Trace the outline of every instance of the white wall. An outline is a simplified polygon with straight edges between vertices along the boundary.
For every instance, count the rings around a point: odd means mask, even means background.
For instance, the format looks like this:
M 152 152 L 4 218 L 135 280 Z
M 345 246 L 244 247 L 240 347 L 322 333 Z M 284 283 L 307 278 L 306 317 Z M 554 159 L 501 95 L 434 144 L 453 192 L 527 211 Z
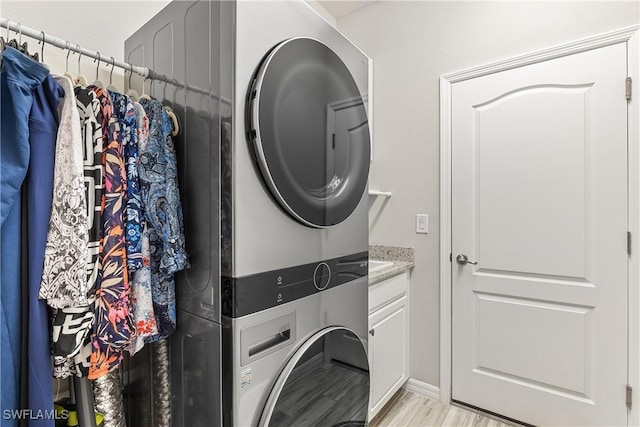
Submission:
M 26 0 L 15 1 L 0 0 L 0 16 L 36 29 L 91 50 L 100 52 L 106 61 L 99 68 L 100 80 L 108 84 L 111 67 L 107 65 L 111 56 L 120 61 L 124 61 L 124 41 L 159 11 L 168 4 L 169 0 L 155 1 L 33 1 Z M 45 62 L 53 72 L 63 74 L 65 70 L 66 51 L 47 44 L 44 51 Z M 91 84 L 95 79 L 97 62 L 83 56 L 81 60 L 81 72 Z M 115 68 L 113 74 L 113 83 L 124 91 L 123 70 Z M 75 77 L 78 69 L 78 54 L 70 54 L 69 59 L 69 70 Z M 40 52 L 40 47 L 36 41 L 23 36 L 23 41 L 29 41 L 29 52 Z M 6 37 L 6 30 L 0 29 L 1 36 Z M 17 38 L 12 31 L 11 38 Z
M 312 8 L 328 22 L 333 26 L 337 28 L 337 19 L 317 0 L 303 0 Z
M 373 222 L 370 242 L 412 246 L 416 248 L 416 266 L 412 278 L 412 377 L 435 385 L 439 384 L 439 321 L 438 197 L 439 178 L 438 77 L 443 74 L 637 23 L 640 21 L 638 2 L 565 2 L 479 1 L 405 2 L 394 0 L 375 3 L 338 20 L 338 27 L 374 60 L 375 157 L 372 165 L 370 187 L 393 192 L 393 196 L 381 211 L 379 201 L 369 210 Z M 124 54 L 124 40 L 170 1 L 1 1 L 0 5 L 0 16 L 16 21 L 122 61 Z M 64 73 L 66 52 L 47 45 L 44 58 L 54 72 Z M 415 213 L 429 213 L 431 232 L 426 235 L 415 235 Z M 82 73 L 92 82 L 95 77 L 95 63 L 85 58 L 82 62 Z M 110 68 L 104 63 L 100 68 L 100 80 L 108 82 Z M 113 82 L 123 87 L 122 70 L 115 69 Z M 70 55 L 70 72 L 77 74 L 77 55 Z M 30 51 L 38 50 L 36 41 L 30 41 Z
M 596 2 L 450 1 L 426 2 L 380 1 L 337 20 L 338 28 L 374 60 L 374 122 L 375 148 L 370 177 L 370 187 L 393 192 L 393 196 L 381 211 L 379 203 L 370 208 L 371 230 L 370 243 L 412 246 L 416 248 L 416 264 L 411 281 L 411 324 L 412 328 L 411 375 L 415 379 L 439 386 L 439 79 L 441 75 L 639 23 L 639 3 L 612 1 Z M 415 234 L 415 213 L 428 213 L 430 217 L 430 234 Z

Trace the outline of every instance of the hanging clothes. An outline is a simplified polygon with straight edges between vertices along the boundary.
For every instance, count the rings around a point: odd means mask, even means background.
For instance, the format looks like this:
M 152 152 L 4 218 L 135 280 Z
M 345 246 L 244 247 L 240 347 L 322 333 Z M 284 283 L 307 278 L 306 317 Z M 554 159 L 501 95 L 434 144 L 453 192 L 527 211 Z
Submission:
M 187 267 L 187 259 L 184 247 L 184 235 L 182 221 L 182 212 L 178 188 L 176 158 L 171 135 L 171 120 L 159 101 L 142 98 L 139 103 L 145 108 L 150 124 L 150 133 L 148 142 L 145 148 L 140 154 L 140 167 L 139 171 L 142 191 L 142 196 L 149 228 L 149 239 L 151 250 L 151 271 L 152 291 L 158 334 L 147 338 L 145 342 L 152 342 L 169 336 L 175 331 L 176 323 L 174 273 Z
M 86 268 L 88 253 L 87 204 L 84 183 L 84 175 L 81 125 L 72 82 L 64 76 L 58 80 L 66 94 L 60 106 L 60 124 L 56 146 L 54 173 L 54 193 L 46 247 L 44 267 L 40 292 L 40 298 L 45 299 L 51 307 L 56 308 L 71 306 L 88 306 Z
M 102 155 L 103 136 L 102 121 L 102 114 L 100 102 L 95 93 L 86 88 L 78 87 L 74 89 L 82 125 L 83 143 L 85 190 L 87 194 L 88 220 L 87 224 L 89 237 L 89 256 L 87 260 L 87 282 L 88 295 L 93 295 L 98 286 L 98 273 L 100 269 L 99 256 L 99 249 L 101 222 L 102 218 L 101 211 L 101 204 L 103 184 L 102 179 L 103 174 Z
M 119 103 L 115 105 L 109 99 L 109 94 L 101 88 L 90 86 L 104 105 L 107 100 L 113 105 L 113 111 L 108 123 L 108 137 L 103 142 L 103 162 L 105 169 L 102 203 L 101 262 L 100 288 L 96 293 L 96 305 L 89 374 L 89 379 L 94 379 L 111 372 L 119 366 L 123 356 L 122 351 L 129 343 L 135 332 L 135 328 L 130 310 L 129 295 L 130 289 L 126 258 L 125 217 L 127 190 L 126 163 L 123 143 L 131 133 L 121 125 L 126 121 L 129 105 L 134 109 L 131 103 Z
M 2 239 L 0 250 L 0 370 L 2 377 L 0 388 L 2 411 L 18 409 L 20 358 L 20 305 L 21 292 L 20 263 L 21 244 L 20 233 L 20 190 L 26 175 L 30 156 L 29 139 L 29 116 L 33 101 L 33 90 L 42 84 L 48 73 L 46 68 L 11 47 L 6 47 L 2 54 L 2 68 L 0 72 L 0 120 L 2 124 L 0 131 L 0 232 Z M 18 426 L 17 420 L 0 417 L 0 427 Z
M 119 113 L 118 119 L 121 130 L 118 140 L 124 149 L 124 156 L 126 167 L 126 192 L 127 198 L 126 202 L 125 223 L 126 231 L 125 235 L 126 245 L 127 267 L 130 274 L 143 266 L 141 241 L 143 229 L 142 225 L 143 211 L 138 173 L 138 143 L 136 111 L 131 99 L 127 96 L 114 92 L 109 92 L 114 109 Z
M 128 349 L 130 355 L 134 355 L 137 351 L 141 350 L 144 345 L 144 338 L 155 335 L 158 333 L 155 315 L 153 307 L 153 302 L 151 282 L 151 261 L 150 254 L 149 231 L 143 209 L 143 214 L 141 218 L 142 222 L 143 231 L 141 239 L 142 259 L 142 266 L 134 272 L 131 285 L 132 289 L 132 296 L 131 301 L 136 329 L 136 337 L 131 343 Z M 137 102 L 133 102 L 135 109 L 137 121 L 137 127 L 138 153 L 143 152 L 146 148 L 149 136 L 149 125 L 148 118 L 141 104 Z M 141 198 L 141 204 L 144 210 L 144 205 Z
M 29 118 L 29 136 L 30 152 L 29 167 L 26 179 L 27 190 L 28 270 L 28 344 L 27 349 L 28 371 L 28 396 L 27 407 L 34 411 L 52 411 L 53 401 L 51 395 L 52 386 L 49 333 L 49 316 L 46 301 L 38 298 L 43 270 L 46 243 L 52 203 L 54 176 L 54 163 L 57 134 L 59 124 L 58 107 L 61 98 L 65 96 L 64 88 L 49 74 L 42 83 L 34 92 L 34 99 Z M 29 427 L 54 427 L 54 419 L 38 419 L 32 416 L 27 423 Z
M 102 163 L 102 114 L 100 102 L 94 93 L 86 88 L 76 87 L 74 91 L 81 124 L 85 192 L 87 196 L 87 217 L 88 249 L 86 269 L 87 285 L 87 304 L 63 308 L 57 311 L 53 319 L 54 355 L 54 378 L 65 378 L 71 375 L 86 376 L 88 372 L 88 360 L 90 353 L 90 343 L 89 334 L 93 325 L 95 294 L 98 283 L 98 273 L 100 269 L 99 256 L 99 246 L 101 223 Z

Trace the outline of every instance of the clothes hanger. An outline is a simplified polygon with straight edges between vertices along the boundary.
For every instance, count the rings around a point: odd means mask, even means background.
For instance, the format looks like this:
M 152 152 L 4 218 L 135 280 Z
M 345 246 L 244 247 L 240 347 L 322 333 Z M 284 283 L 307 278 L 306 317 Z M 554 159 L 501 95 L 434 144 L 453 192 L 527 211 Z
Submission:
M 18 43 L 16 38 L 10 39 L 10 34 L 9 27 L 7 27 L 7 45 L 15 49 L 19 50 L 19 48 Z M 19 32 L 15 31 L 16 34 Z
M 33 55 L 29 53 L 28 48 L 28 43 L 26 40 L 23 44 L 22 41 L 22 24 L 19 24 L 19 42 L 18 42 L 21 53 L 22 52 L 26 55 L 33 59 L 37 62 L 39 62 L 39 55 L 36 51 Z
M 109 76 L 109 84 L 106 89 L 112 92 L 116 92 L 120 93 L 120 91 L 117 87 L 113 85 L 112 80 L 112 76 L 114 69 L 115 65 L 115 61 L 114 57 L 111 57 L 111 70 Z
M 150 100 L 152 98 L 147 94 L 145 92 L 145 83 L 148 78 L 149 77 L 145 77 L 143 80 L 142 88 L 142 92 L 140 96 L 140 99 L 146 99 Z M 150 88 L 151 90 L 151 86 L 150 84 Z
M 133 100 L 137 102 L 140 98 L 139 94 L 132 88 L 131 81 L 132 76 L 133 72 L 133 65 L 129 64 L 130 65 L 129 76 L 128 85 L 129 89 L 126 94 L 128 96 Z
M 78 59 L 78 75 L 76 79 L 74 81 L 75 85 L 78 85 L 84 87 L 88 86 L 87 80 L 86 79 L 81 73 L 80 61 L 82 56 L 81 48 L 80 45 L 76 45 L 79 56 Z
M 97 52 L 97 58 L 93 61 L 96 62 L 97 60 L 96 71 L 96 77 L 94 82 L 93 85 L 99 87 L 103 89 L 106 89 L 106 85 L 100 80 L 99 79 L 99 68 L 101 61 L 101 57 L 100 52 Z
M 6 33 L 6 41 L 4 37 L 0 37 L 0 51 L 4 51 L 7 46 L 9 46 L 10 30 L 9 31 L 10 25 L 10 21 L 7 22 Z
M 69 51 L 68 52 L 66 56 L 65 69 L 64 77 L 66 77 L 71 81 L 73 82 L 74 80 L 73 76 L 69 73 L 69 56 L 71 52 L 70 46 L 70 42 L 68 41 L 67 40 L 65 48 Z
M 28 50 L 28 43 L 26 40 L 23 44 L 22 41 L 22 24 L 18 23 L 19 28 L 18 26 L 19 39 L 18 41 L 12 40 L 13 44 L 14 42 L 14 47 L 24 54 L 28 56 L 36 61 L 38 61 L 38 54 L 37 52 L 33 55 L 30 54 Z
M 43 31 L 41 31 L 42 36 L 41 43 L 40 61 L 43 66 L 48 70 L 50 70 L 50 68 L 44 61 L 44 54 L 45 36 L 45 32 Z
M 24 45 L 22 45 L 22 24 L 18 22 L 18 39 L 15 43 L 17 49 L 21 51 L 20 52 L 28 54 L 27 50 L 28 46 L 27 42 L 26 41 Z
M 172 121 L 172 133 L 171 131 L 172 136 L 176 136 L 179 131 L 179 124 L 177 118 L 177 117 L 170 106 L 163 106 L 163 107 Z M 164 81 L 165 84 L 162 97 L 163 101 L 166 101 L 166 90 L 168 85 L 168 81 Z
M 179 121 L 177 116 L 173 110 L 170 106 L 166 106 L 168 114 L 172 121 L 172 131 L 171 133 L 174 138 L 180 133 L 180 126 Z M 178 83 L 176 79 L 173 79 L 172 82 L 175 88 L 174 93 L 174 97 L 173 101 L 175 104 L 175 99 L 176 93 L 178 89 Z M 165 91 L 166 89 L 166 83 L 165 85 Z

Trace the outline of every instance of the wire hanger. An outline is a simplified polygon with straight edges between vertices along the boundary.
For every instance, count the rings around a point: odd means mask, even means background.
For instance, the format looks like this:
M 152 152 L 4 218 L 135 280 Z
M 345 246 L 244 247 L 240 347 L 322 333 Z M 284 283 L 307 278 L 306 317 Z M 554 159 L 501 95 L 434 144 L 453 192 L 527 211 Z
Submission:
M 86 79 L 81 73 L 81 68 L 80 63 L 82 55 L 82 53 L 80 45 L 76 45 L 79 56 L 78 57 L 78 75 L 76 79 L 75 80 L 75 84 L 81 86 L 85 87 L 88 86 L 87 80 Z
M 105 84 L 100 80 L 99 79 L 99 68 L 101 61 L 101 57 L 100 52 L 97 52 L 97 58 L 93 61 L 96 62 L 97 60 L 96 71 L 96 77 L 94 82 L 93 85 L 101 88 L 104 89 L 106 88 Z
M 71 52 L 70 43 L 68 40 L 66 43 L 66 48 L 68 52 L 67 52 L 65 64 L 65 71 L 64 76 L 66 77 L 73 82 L 74 80 L 73 76 L 70 74 L 69 69 L 69 56 Z
M 9 46 L 16 49 L 19 49 L 17 40 L 15 38 L 13 39 L 10 38 L 10 29 L 8 25 L 7 28 L 7 33 L 6 31 L 7 41 L 6 39 L 7 46 Z M 14 32 L 17 34 L 17 31 Z
M 36 54 L 32 56 L 28 51 L 28 42 L 25 41 L 23 45 L 22 40 L 22 24 L 18 22 L 18 32 L 19 36 L 18 41 L 12 40 L 13 43 L 10 42 L 14 47 L 24 54 L 29 56 L 33 59 L 38 60 L 38 56 L 36 52 Z
M 19 24 L 19 36 L 18 47 L 21 52 L 30 57 L 36 61 L 38 61 L 39 55 L 36 51 L 33 55 L 29 53 L 28 48 L 28 43 L 26 40 L 23 44 L 22 41 L 22 24 Z
M 114 57 L 111 57 L 111 64 L 112 62 L 111 70 L 109 76 L 109 84 L 107 87 L 107 89 L 108 91 L 117 92 L 119 93 L 120 91 L 117 87 L 113 85 L 112 78 L 113 73 L 115 65 L 115 61 Z
M 10 26 L 7 22 L 6 33 L 6 40 L 5 37 L 0 37 L 0 51 L 4 51 L 7 46 L 9 46 L 9 40 L 10 36 L 9 31 Z
M 147 81 L 148 77 L 145 77 L 142 84 L 142 92 L 140 96 L 140 99 L 151 99 L 151 97 L 147 94 L 145 92 L 145 82 Z M 151 85 L 150 88 L 151 90 Z
M 50 70 L 50 68 L 44 61 L 44 54 L 45 36 L 45 32 L 43 31 L 41 31 L 42 37 L 41 41 L 38 43 L 41 43 L 40 62 L 46 69 Z
M 140 98 L 139 94 L 133 88 L 131 83 L 131 79 L 133 74 L 133 65 L 130 64 L 129 78 L 128 82 L 128 86 L 129 88 L 126 94 L 128 96 L 133 100 L 137 102 Z

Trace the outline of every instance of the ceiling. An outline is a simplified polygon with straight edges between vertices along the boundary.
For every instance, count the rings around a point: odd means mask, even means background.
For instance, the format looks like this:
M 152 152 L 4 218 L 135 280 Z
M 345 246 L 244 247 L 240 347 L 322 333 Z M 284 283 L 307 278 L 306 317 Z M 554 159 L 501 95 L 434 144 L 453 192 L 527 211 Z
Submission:
M 338 19 L 355 11 L 378 1 L 379 0 L 319 0 L 320 4 L 337 19 Z

